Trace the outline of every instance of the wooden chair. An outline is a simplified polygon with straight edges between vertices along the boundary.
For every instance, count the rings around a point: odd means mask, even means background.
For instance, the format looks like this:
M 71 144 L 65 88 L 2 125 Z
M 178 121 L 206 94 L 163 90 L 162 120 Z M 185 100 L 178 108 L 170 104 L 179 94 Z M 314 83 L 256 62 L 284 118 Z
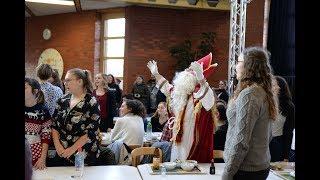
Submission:
M 216 158 L 222 158 L 223 160 L 223 152 L 225 151 L 219 150 L 213 150 L 213 157 Z
M 142 147 L 142 145 L 140 144 L 132 144 L 127 146 L 132 150 L 136 149 L 137 148 Z
M 160 148 L 150 147 L 137 147 L 139 148 L 135 148 L 131 153 L 132 161 L 132 165 L 136 167 L 140 164 L 140 156 L 145 155 L 155 155 L 155 156 L 160 158 L 160 163 L 162 163 L 163 159 L 162 161 L 163 154 L 161 149 Z

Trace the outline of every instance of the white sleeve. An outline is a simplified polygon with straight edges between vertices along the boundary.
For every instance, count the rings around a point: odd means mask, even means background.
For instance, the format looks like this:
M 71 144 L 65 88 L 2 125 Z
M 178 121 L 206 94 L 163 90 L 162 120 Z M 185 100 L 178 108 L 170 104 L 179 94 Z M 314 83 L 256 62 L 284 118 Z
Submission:
M 199 100 L 202 104 L 204 108 L 208 111 L 212 108 L 215 102 L 215 98 L 212 90 L 207 82 L 205 82 L 205 84 L 201 86 L 198 92 L 194 93 L 194 98 Z
M 157 82 L 156 87 L 160 89 L 160 90 L 166 97 L 170 96 L 170 89 L 174 86 L 168 82 L 165 78 L 162 78 Z
M 112 142 L 119 139 L 119 137 L 120 139 L 122 135 L 121 134 L 121 130 L 123 129 L 122 120 L 124 118 L 118 118 L 116 122 L 112 132 L 111 137 Z

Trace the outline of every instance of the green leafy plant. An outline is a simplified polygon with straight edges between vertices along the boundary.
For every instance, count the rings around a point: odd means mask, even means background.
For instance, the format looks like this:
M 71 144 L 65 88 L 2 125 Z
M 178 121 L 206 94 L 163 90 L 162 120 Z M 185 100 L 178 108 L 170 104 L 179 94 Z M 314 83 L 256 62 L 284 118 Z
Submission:
M 182 71 L 190 65 L 190 63 L 206 55 L 210 52 L 213 52 L 215 39 L 216 34 L 212 32 L 203 32 L 205 33 L 201 33 L 200 38 L 196 37 L 194 37 L 201 40 L 201 41 L 196 50 L 192 50 L 192 43 L 191 39 L 187 39 L 183 42 L 178 44 L 171 47 L 170 47 L 169 51 L 172 57 L 173 57 L 177 60 L 176 69 L 178 71 Z

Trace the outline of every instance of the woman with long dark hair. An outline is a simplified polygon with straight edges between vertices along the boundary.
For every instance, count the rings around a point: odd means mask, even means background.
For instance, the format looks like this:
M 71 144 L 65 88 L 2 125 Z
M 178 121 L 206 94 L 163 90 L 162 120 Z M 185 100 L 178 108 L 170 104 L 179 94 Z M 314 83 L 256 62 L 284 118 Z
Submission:
M 238 57 L 238 62 L 236 66 L 236 75 L 239 82 L 235 91 L 229 102 L 227 110 L 228 128 L 225 145 L 224 155 L 225 165 L 222 180 L 236 180 L 240 179 L 253 180 L 264 180 L 268 177 L 270 164 L 270 157 L 269 144 L 272 138 L 271 125 L 278 115 L 277 94 L 278 89 L 272 71 L 269 60 L 269 55 L 267 51 L 258 47 L 252 47 L 244 50 L 242 54 Z
M 294 126 L 294 106 L 288 84 L 284 78 L 280 76 L 275 76 L 279 87 L 279 114 L 277 117 L 276 121 L 273 122 L 272 127 L 273 138 L 270 144 L 271 162 L 283 161 L 288 161 L 289 157 L 289 152 L 290 152 Z

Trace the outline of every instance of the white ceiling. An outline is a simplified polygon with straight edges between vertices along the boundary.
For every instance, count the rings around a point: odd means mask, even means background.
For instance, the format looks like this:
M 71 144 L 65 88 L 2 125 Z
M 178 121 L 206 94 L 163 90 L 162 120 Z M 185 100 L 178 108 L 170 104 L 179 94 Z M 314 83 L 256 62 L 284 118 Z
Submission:
M 80 0 L 81 4 L 81 5 L 82 10 L 87 10 L 102 9 L 118 7 L 124 7 L 128 5 L 124 2 L 120 1 L 111 1 L 95 0 Z
M 53 4 L 49 4 L 30 2 L 25 2 L 26 6 L 30 9 L 35 16 L 41 16 L 48 15 L 65 13 L 76 12 L 76 10 L 75 6 L 59 5 Z M 129 5 L 124 2 L 119 1 L 115 0 L 107 0 L 109 1 L 103 0 L 80 0 L 82 10 L 89 10 L 102 9 L 118 7 L 123 7 Z M 25 17 L 30 17 L 26 10 L 25 12 Z M 72 1 L 74 0 L 70 0 L 68 1 Z
M 76 10 L 75 6 L 62 5 L 50 4 L 41 3 L 29 2 L 25 2 L 26 6 L 32 11 L 35 16 L 40 16 L 56 14 L 67 13 L 72 12 L 76 12 Z

